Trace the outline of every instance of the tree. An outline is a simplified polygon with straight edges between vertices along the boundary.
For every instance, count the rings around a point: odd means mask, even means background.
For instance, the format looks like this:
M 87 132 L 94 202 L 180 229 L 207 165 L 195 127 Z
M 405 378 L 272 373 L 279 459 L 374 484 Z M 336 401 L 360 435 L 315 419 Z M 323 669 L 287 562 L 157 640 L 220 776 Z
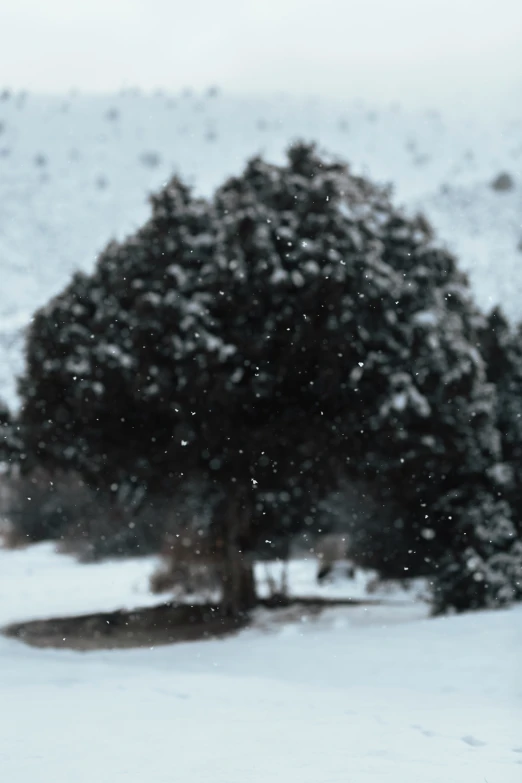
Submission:
M 7 405 L 0 399 L 0 464 L 9 470 L 15 465 L 19 463 L 21 455 L 21 442 L 18 433 L 18 426 Z
M 8 439 L 8 433 L 11 419 L 8 408 L 2 400 L 0 400 L 0 440 L 1 458 L 4 459 L 4 455 L 7 451 Z
M 457 270 L 454 258 L 434 245 L 430 227 L 422 217 L 410 219 L 392 205 L 389 192 L 351 174 L 345 164 L 321 158 L 313 146 L 298 144 L 289 150 L 287 166 L 277 167 L 255 157 L 240 177 L 229 179 L 210 200 L 196 199 L 176 177 L 152 199 L 152 216 L 143 228 L 121 244 L 111 243 L 101 256 L 92 275 L 76 275 L 68 287 L 33 319 L 27 342 L 27 371 L 19 386 L 23 399 L 22 428 L 30 457 L 49 465 L 74 469 L 93 485 L 115 496 L 174 494 L 189 482 L 203 482 L 213 489 L 212 537 L 226 559 L 225 602 L 230 612 L 246 611 L 255 601 L 250 556 L 259 541 L 285 536 L 315 522 L 319 502 L 348 475 L 374 485 L 380 496 L 401 506 L 403 537 L 411 543 L 412 564 L 424 563 L 428 528 L 431 558 L 436 561 L 460 543 L 460 518 L 466 518 L 475 488 L 484 496 L 474 525 L 496 525 L 488 499 L 494 488 L 488 470 L 500 458 L 493 389 L 486 383 L 484 362 L 477 348 L 477 331 L 484 321 L 470 300 L 466 277 Z
M 511 327 L 500 308 L 495 308 L 488 316 L 485 327 L 481 333 L 481 349 L 487 363 L 488 380 L 495 384 L 497 395 L 497 424 L 501 439 L 503 463 L 497 477 L 502 489 L 502 494 L 510 503 L 519 535 L 522 535 L 522 343 L 522 326 Z

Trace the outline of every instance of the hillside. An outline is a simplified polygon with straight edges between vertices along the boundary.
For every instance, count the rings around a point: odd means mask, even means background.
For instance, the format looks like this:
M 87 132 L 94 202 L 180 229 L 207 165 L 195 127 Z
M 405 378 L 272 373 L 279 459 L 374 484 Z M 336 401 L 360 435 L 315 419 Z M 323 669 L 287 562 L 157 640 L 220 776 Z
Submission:
M 358 102 L 344 105 L 310 99 L 229 97 L 218 92 L 146 95 L 129 91 L 109 96 L 74 95 L 54 97 L 0 93 L 0 395 L 15 405 L 15 377 L 22 365 L 22 332 L 33 311 L 61 289 L 75 269 L 91 270 L 97 254 L 112 236 L 121 237 L 136 228 L 147 216 L 146 194 L 160 186 L 175 170 L 190 180 L 199 192 L 208 192 L 225 176 L 239 171 L 248 156 L 261 152 L 277 162 L 291 138 L 317 139 L 322 147 L 351 161 L 354 171 L 367 173 L 380 182 L 393 182 L 398 200 L 410 209 L 425 211 L 445 243 L 459 254 L 463 268 L 468 269 L 479 303 L 486 308 L 499 301 L 513 319 L 521 317 L 522 263 L 522 112 L 507 101 L 493 111 L 461 106 L 444 111 L 407 109 L 399 105 L 371 106 Z M 510 172 L 514 186 L 508 191 L 493 190 L 490 182 L 502 171 Z

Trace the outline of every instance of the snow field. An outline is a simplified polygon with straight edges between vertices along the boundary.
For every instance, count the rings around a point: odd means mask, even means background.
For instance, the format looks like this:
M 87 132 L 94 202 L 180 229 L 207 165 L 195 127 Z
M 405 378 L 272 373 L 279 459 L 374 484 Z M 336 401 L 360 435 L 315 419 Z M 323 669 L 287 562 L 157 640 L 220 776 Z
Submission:
M 254 627 L 227 639 L 146 649 L 79 653 L 37 649 L 0 637 L 0 760 L 3 778 L 10 783 L 28 783 L 36 779 L 56 783 L 171 781 L 231 783 L 317 783 L 346 782 L 437 783 L 518 783 L 522 770 L 522 683 L 519 660 L 522 638 L 522 608 L 429 620 L 424 603 L 404 602 L 400 606 L 360 607 L 329 610 L 318 621 L 301 622 L 299 616 L 280 625 L 261 612 Z M 49 613 L 87 611 L 146 602 L 145 579 L 154 559 L 83 566 L 54 553 L 47 544 L 14 552 L 0 551 L 0 604 L 3 621 L 43 614 L 46 599 Z M 301 566 L 301 587 L 306 580 Z

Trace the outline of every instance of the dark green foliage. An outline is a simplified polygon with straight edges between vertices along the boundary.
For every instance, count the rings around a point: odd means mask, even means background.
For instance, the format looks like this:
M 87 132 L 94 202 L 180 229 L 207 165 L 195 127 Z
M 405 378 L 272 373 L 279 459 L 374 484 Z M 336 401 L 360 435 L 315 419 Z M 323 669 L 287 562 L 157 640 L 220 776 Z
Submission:
M 522 535 L 522 326 L 514 328 L 510 326 L 498 307 L 489 315 L 486 327 L 481 334 L 482 351 L 487 363 L 488 379 L 495 384 L 497 392 L 497 420 L 501 439 L 503 459 L 502 469 L 497 471 L 497 477 L 503 496 L 508 499 L 513 510 L 515 524 L 520 535 Z
M 459 612 L 484 608 L 500 608 L 522 599 L 522 549 L 520 542 L 516 542 L 510 552 L 496 554 L 487 561 L 476 554 L 476 550 L 472 548 L 460 552 L 449 554 L 442 559 L 433 598 L 433 614 L 445 613 L 450 609 Z
M 0 514 L 5 516 L 12 498 L 10 485 L 14 478 L 19 475 L 25 463 L 25 446 L 18 421 L 12 414 L 6 404 L 0 399 Z
M 321 527 L 323 531 L 348 534 L 350 559 L 359 567 L 377 570 L 382 578 L 398 579 L 412 575 L 433 574 L 433 532 L 422 528 L 420 539 L 416 536 L 412 541 L 411 531 L 405 528 L 405 507 L 389 493 L 379 493 L 378 483 L 358 480 L 352 476 L 341 484 L 339 490 L 320 503 L 319 508 Z
M 415 570 L 441 562 L 448 551 L 458 558 L 471 547 L 485 562 L 510 548 L 513 532 L 508 509 L 503 517 L 508 534 L 494 537 L 497 523 L 495 467 L 501 458 L 495 415 L 496 398 L 476 343 L 485 321 L 471 303 L 466 278 L 457 269 L 454 258 L 434 244 L 429 226 L 421 217 L 410 219 L 392 205 L 388 192 L 352 175 L 344 164 L 323 160 L 311 146 L 295 145 L 289 152 L 287 167 L 277 167 L 255 158 L 240 177 L 228 180 L 209 201 L 198 199 L 176 178 L 152 199 L 152 217 L 142 229 L 123 243 L 108 245 L 91 276 L 77 275 L 65 291 L 34 317 L 27 342 L 27 372 L 19 386 L 24 400 L 21 422 L 30 458 L 50 466 L 74 469 L 100 490 L 135 497 L 172 496 L 194 479 L 213 492 L 213 525 L 243 551 L 317 523 L 318 503 L 347 476 L 372 484 L 378 497 L 401 510 L 400 542 L 407 542 Z M 453 585 L 452 566 L 444 566 L 440 578 Z
M 156 553 L 161 547 L 169 524 L 175 524 L 173 503 L 147 500 L 137 509 L 111 494 L 100 493 L 85 484 L 78 475 L 55 470 L 51 474 L 38 467 L 29 473 L 18 471 L 12 473 L 5 485 L 5 499 L 2 512 L 10 527 L 9 539 L 12 544 L 29 543 L 50 540 L 61 542 L 64 548 L 77 554 L 84 561 L 96 560 L 101 558 Z
M 6 451 L 8 430 L 10 423 L 10 415 L 7 407 L 0 399 L 0 447 L 2 450 L 2 457 Z
M 8 468 L 17 461 L 20 452 L 21 446 L 16 423 L 13 418 L 8 408 L 0 398 L 0 465 L 4 465 Z
M 14 542 L 29 543 L 47 540 L 59 540 L 77 524 L 92 513 L 93 495 L 78 478 L 56 472 L 51 474 L 41 469 L 36 469 L 27 475 L 20 472 L 16 475 L 11 475 L 7 487 L 7 500 L 5 510 L 5 515 L 13 530 L 12 538 Z
M 516 535 L 512 521 L 512 512 L 508 503 L 482 491 L 467 498 L 457 497 L 453 500 L 457 516 L 452 545 L 438 563 L 437 581 L 434 593 L 434 612 L 439 613 L 451 608 L 457 611 L 484 607 L 491 608 L 501 607 L 522 598 L 522 545 Z

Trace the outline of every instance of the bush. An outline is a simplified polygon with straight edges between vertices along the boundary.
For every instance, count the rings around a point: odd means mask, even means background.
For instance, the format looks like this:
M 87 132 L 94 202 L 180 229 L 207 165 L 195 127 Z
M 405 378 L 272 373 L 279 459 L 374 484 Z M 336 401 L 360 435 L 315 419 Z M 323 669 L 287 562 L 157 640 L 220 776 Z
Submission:
M 40 467 L 26 475 L 19 472 L 10 476 L 6 482 L 6 498 L 4 512 L 10 527 L 9 541 L 13 544 L 32 543 L 47 540 L 61 540 L 69 531 L 82 523 L 84 518 L 92 512 L 93 501 L 94 497 L 92 491 L 88 489 L 78 476 L 61 473 L 52 474 Z
M 163 504 L 157 500 L 151 499 L 138 510 L 120 504 L 102 494 L 96 496 L 88 513 L 76 524 L 71 526 L 64 532 L 62 549 L 74 552 L 86 563 L 106 558 L 147 555 L 158 552 L 168 524 L 168 518 Z
M 440 614 L 452 609 L 457 612 L 486 608 L 501 608 L 522 599 L 522 547 L 518 541 L 510 554 L 497 554 L 488 560 L 480 557 L 473 548 L 469 548 L 460 553 L 447 555 L 440 564 L 440 570 L 433 595 L 433 614 Z
M 167 531 L 176 525 L 171 500 L 149 498 L 138 510 L 89 487 L 77 474 L 58 471 L 49 472 L 39 466 L 27 474 L 18 472 L 6 478 L 3 511 L 9 527 L 8 541 L 12 546 L 43 541 L 59 541 L 61 550 L 75 553 L 84 561 L 93 561 L 108 557 L 150 554 L 159 551 Z
M 513 190 L 515 184 L 512 176 L 507 172 L 501 172 L 495 177 L 491 183 L 491 188 L 498 192 L 504 192 Z
M 380 489 L 377 482 L 366 482 L 351 478 L 342 483 L 339 490 L 319 505 L 319 518 L 321 531 L 346 533 L 349 541 L 348 557 L 356 565 L 364 569 L 376 570 L 383 579 L 405 579 L 415 576 L 423 576 L 433 573 L 435 552 L 432 533 L 422 528 L 419 536 L 413 537 L 405 525 L 405 511 L 401 504 Z
M 14 420 L 7 406 L 0 398 L 0 469 L 3 473 L 9 471 L 12 466 L 19 463 L 22 446 L 17 424 Z

